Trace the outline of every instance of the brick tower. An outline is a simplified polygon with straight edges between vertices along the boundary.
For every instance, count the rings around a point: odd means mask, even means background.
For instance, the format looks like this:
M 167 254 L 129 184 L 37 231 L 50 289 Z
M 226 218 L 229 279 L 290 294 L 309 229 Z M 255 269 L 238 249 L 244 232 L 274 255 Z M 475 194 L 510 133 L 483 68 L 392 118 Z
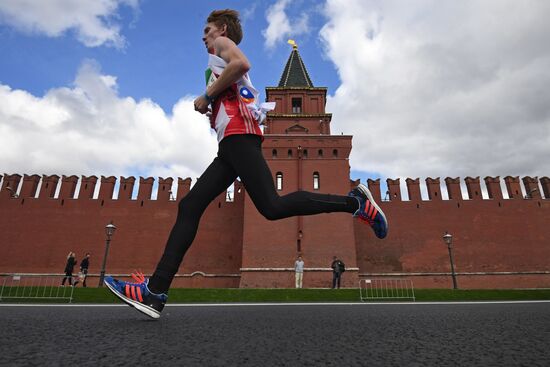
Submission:
M 278 194 L 284 195 L 297 190 L 346 195 L 350 188 L 350 175 L 349 158 L 352 135 L 330 135 L 331 114 L 325 112 L 327 87 L 314 87 L 296 46 L 294 45 L 277 87 L 266 87 L 266 100 L 276 102 L 276 109 L 269 114 L 266 121 L 263 153 L 271 170 Z M 298 253 L 303 256 L 305 263 L 304 287 L 329 287 L 331 283 L 331 270 L 329 266 L 335 254 L 345 262 L 347 270 L 343 280 L 346 286 L 356 285 L 358 281 L 353 220 L 347 212 L 295 217 L 276 221 L 268 221 L 259 214 L 247 195 L 244 205 L 244 221 L 241 278 L 240 287 L 292 287 L 294 283 L 294 262 Z

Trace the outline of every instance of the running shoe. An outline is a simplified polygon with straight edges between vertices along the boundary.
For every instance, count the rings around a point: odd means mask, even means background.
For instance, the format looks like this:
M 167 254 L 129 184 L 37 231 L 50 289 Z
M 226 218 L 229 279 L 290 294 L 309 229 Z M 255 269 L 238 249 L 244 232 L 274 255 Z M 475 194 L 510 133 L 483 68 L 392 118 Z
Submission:
M 105 278 L 105 283 L 110 290 L 123 301 L 129 305 L 135 308 L 139 311 L 155 319 L 160 318 L 160 314 L 164 307 L 168 298 L 166 294 L 155 294 L 150 291 L 148 287 L 148 281 L 141 272 L 137 272 L 131 276 L 137 282 L 134 283 L 118 280 L 109 276 Z
M 359 209 L 352 215 L 371 226 L 376 236 L 381 239 L 385 238 L 387 236 L 388 228 L 388 222 L 383 212 L 374 200 L 370 191 L 365 185 L 360 184 L 352 190 L 348 195 L 357 199 L 359 203 Z

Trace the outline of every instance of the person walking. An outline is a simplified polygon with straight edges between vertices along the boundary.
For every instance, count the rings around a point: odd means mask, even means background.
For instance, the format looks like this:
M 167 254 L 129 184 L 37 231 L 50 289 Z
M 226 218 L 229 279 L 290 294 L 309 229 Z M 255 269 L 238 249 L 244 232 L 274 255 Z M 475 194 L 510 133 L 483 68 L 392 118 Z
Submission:
M 77 262 L 75 256 L 76 256 L 74 252 L 69 252 L 68 256 L 67 254 L 67 259 L 65 269 L 64 268 L 65 275 L 62 281 L 61 285 L 64 286 L 65 282 L 68 278 L 68 282 L 71 286 L 73 285 L 72 280 L 72 275 L 74 270 L 74 266 L 75 266 Z
M 337 256 L 333 256 L 333 263 L 332 261 L 331 267 L 333 270 L 333 274 L 332 289 L 338 288 L 339 290 L 340 286 L 342 273 L 345 271 L 345 264 L 340 260 L 339 260 Z
M 82 285 L 83 287 L 87 287 L 86 282 L 89 266 L 89 263 L 90 253 L 86 253 L 86 254 L 83 260 L 81 261 L 80 266 L 80 272 L 82 275 Z
M 248 73 L 251 67 L 247 57 L 237 46 L 243 38 L 243 34 L 238 12 L 230 9 L 212 11 L 207 19 L 203 32 L 202 40 L 208 53 L 208 67 L 206 71 L 206 91 L 194 100 L 195 111 L 209 116 L 211 127 L 216 131 L 218 142 L 218 152 L 213 161 L 189 192 L 179 203 L 176 221 L 169 235 L 164 251 L 152 276 L 148 279 L 141 273 L 132 274 L 134 283 L 106 277 L 105 283 L 116 296 L 139 311 L 153 318 L 159 318 L 168 298 L 167 293 L 184 257 L 194 240 L 202 214 L 212 200 L 225 190 L 239 177 L 252 201 L 261 214 L 269 220 L 276 220 L 290 217 L 335 212 L 348 212 L 370 226 L 378 238 L 387 237 L 388 225 L 385 215 L 374 201 L 370 192 L 365 185 L 360 184 L 347 195 L 332 195 L 298 191 L 280 197 L 276 190 L 272 174 L 262 154 L 262 132 L 260 128 L 266 117 L 266 113 L 274 108 L 274 103 L 259 103 L 258 91 L 254 88 Z
M 302 288 L 303 282 L 304 262 L 301 256 L 298 256 L 297 260 L 295 262 L 295 287 L 298 288 Z

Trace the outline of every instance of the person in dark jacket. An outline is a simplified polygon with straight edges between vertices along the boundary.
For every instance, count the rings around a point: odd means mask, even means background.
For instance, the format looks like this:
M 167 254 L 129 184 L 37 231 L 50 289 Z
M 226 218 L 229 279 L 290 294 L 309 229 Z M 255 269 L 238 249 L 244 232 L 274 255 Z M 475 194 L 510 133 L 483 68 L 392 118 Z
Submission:
M 77 262 L 75 257 L 75 253 L 70 251 L 67 257 L 67 260 L 64 272 L 65 272 L 65 276 L 62 281 L 61 285 L 64 286 L 66 280 L 68 279 L 69 285 L 73 286 L 72 285 L 72 275 L 74 270 L 74 266 L 75 266 Z
M 81 261 L 80 266 L 80 272 L 82 275 L 82 285 L 83 287 L 87 287 L 86 282 L 87 275 L 88 273 L 89 263 L 90 253 L 86 253 L 86 254 L 85 258 Z
M 341 277 L 342 273 L 345 271 L 345 264 L 335 256 L 333 258 L 333 263 L 332 261 L 331 267 L 333 270 L 333 276 L 332 289 L 338 288 L 339 290 L 340 286 Z

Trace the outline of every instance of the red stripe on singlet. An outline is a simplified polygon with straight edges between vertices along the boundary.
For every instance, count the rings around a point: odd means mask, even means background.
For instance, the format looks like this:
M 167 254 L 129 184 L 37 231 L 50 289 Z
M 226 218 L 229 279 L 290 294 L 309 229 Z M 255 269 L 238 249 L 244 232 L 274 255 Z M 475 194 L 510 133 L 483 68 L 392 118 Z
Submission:
M 246 132 L 248 134 L 252 132 L 250 128 L 249 117 L 247 114 L 247 109 L 246 107 L 240 98 L 238 100 L 238 104 L 240 113 L 243 120 L 243 124 Z
M 255 131 L 255 127 L 256 121 L 253 116 L 249 109 L 248 109 L 247 105 L 243 102 L 243 106 L 246 114 L 247 114 L 249 123 L 250 125 L 251 132 L 254 133 Z

